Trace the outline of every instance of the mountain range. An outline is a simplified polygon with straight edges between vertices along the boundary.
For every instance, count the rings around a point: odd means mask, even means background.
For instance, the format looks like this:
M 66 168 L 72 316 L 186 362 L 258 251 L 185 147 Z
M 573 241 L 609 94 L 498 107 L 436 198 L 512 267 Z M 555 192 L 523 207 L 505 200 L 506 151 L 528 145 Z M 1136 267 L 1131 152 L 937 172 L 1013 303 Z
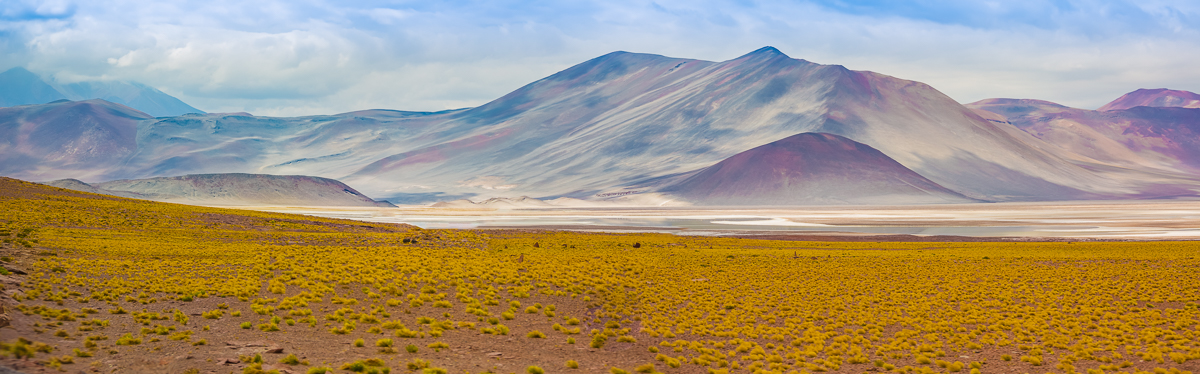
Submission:
M 155 117 L 176 116 L 189 113 L 204 113 L 174 97 L 148 86 L 136 82 L 114 81 L 85 81 L 66 83 L 45 80 L 22 67 L 16 67 L 0 73 L 0 107 L 36 104 L 44 104 L 59 100 L 79 100 L 102 99 L 109 102 L 124 105 Z
M 791 58 L 768 46 L 733 60 L 715 62 L 622 52 L 603 55 L 529 84 L 479 107 L 437 112 L 370 110 L 331 115 L 284 118 L 253 116 L 246 113 L 198 113 L 156 118 L 101 99 L 0 108 L 0 149 L 0 174 L 30 180 L 73 178 L 95 182 L 192 174 L 239 173 L 318 176 L 340 180 L 370 195 L 396 203 L 407 203 L 523 196 L 595 200 L 642 195 L 709 205 L 891 204 L 1192 197 L 1200 193 L 1199 108 L 1191 107 L 1195 93 L 1167 90 L 1137 90 L 1094 112 L 1037 100 L 989 99 L 964 106 L 924 83 Z
M 1140 170 L 1195 175 L 1200 174 L 1200 108 L 1136 106 L 1125 109 L 1091 110 L 1071 108 L 1050 102 L 1034 100 L 989 99 L 966 105 L 981 113 L 1010 124 L 1044 141 L 1064 153 L 1072 154 L 1092 164 L 1112 165 Z M 1121 101 L 1131 95 L 1127 95 L 1105 106 L 1111 108 L 1121 106 Z

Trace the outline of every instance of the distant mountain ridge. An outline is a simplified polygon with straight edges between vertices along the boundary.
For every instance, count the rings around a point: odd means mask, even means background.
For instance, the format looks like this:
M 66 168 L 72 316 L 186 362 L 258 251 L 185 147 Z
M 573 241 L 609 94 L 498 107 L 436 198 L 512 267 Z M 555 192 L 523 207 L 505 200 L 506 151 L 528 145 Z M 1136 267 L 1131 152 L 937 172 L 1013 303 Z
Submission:
M 1182 173 L 1194 176 L 1200 174 L 1200 108 L 1173 106 L 1130 105 L 1137 103 L 1143 104 L 1154 101 L 1153 97 L 1179 97 L 1200 96 L 1187 91 L 1165 90 L 1137 90 L 1095 111 L 1068 107 L 1050 102 L 1033 100 L 988 99 L 966 105 L 978 111 L 985 111 L 1058 148 L 1083 158 L 1085 162 L 1116 165 L 1150 171 L 1161 175 Z M 1180 106 L 1186 102 L 1173 101 Z
M 1139 89 L 1129 93 L 1097 109 L 1102 112 L 1115 110 L 1130 109 L 1138 106 L 1159 107 L 1200 108 L 1200 94 L 1186 91 L 1161 88 L 1159 89 Z
M 45 104 L 53 101 L 67 99 L 65 95 L 45 82 L 41 78 L 25 69 L 17 67 L 0 73 L 0 107 L 6 107 L 35 104 Z
M 125 105 L 156 117 L 176 116 L 191 113 L 205 113 L 176 98 L 151 87 L 135 82 L 109 81 L 87 81 L 61 84 L 49 82 L 21 67 L 14 67 L 0 74 L 0 107 L 8 107 L 21 105 L 44 104 L 63 99 L 77 101 L 100 99 L 119 104 Z
M 56 180 L 44 184 L 80 191 L 169 202 L 211 205 L 274 205 L 392 207 L 391 203 L 375 201 L 341 182 L 325 178 L 305 176 L 285 176 L 237 173 L 177 176 L 135 180 L 122 180 L 93 184 L 89 184 L 73 179 Z

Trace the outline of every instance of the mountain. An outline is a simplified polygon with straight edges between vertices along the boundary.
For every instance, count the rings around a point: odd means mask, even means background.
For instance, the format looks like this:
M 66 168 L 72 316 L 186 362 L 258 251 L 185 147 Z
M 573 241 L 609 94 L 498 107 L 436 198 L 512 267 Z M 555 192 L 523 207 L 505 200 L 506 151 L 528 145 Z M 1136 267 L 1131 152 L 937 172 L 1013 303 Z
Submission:
M 1200 173 L 1200 108 L 1136 106 L 1126 109 L 1090 110 L 1073 108 L 1039 100 L 988 99 L 966 105 L 975 110 L 988 113 L 1044 141 L 1064 154 L 1074 155 L 1079 163 L 1095 169 L 1118 167 L 1135 169 L 1141 172 L 1148 187 L 1143 189 L 1143 194 L 1158 191 L 1163 195 L 1173 191 L 1188 195 L 1195 194 L 1196 188 L 1187 183 L 1178 183 L 1179 180 L 1195 180 Z M 1122 97 L 1127 98 L 1146 90 L 1139 90 Z
M 211 205 L 273 205 L 393 207 L 388 203 L 375 201 L 339 181 L 325 178 L 305 176 L 286 176 L 232 173 L 228 174 L 212 174 L 132 180 L 122 180 L 93 184 L 89 184 L 73 179 L 58 180 L 44 184 L 80 191 L 169 202 Z
M 156 117 L 176 116 L 189 113 L 204 113 L 178 99 L 154 88 L 135 82 L 109 81 L 88 81 L 60 84 L 56 82 L 48 82 L 24 68 L 16 67 L 0 73 L 0 107 L 7 107 L 34 104 L 42 104 L 64 99 L 77 101 L 101 99 L 114 103 L 125 105 Z
M 827 132 L 875 147 L 905 166 L 939 184 L 973 198 L 998 201 L 1089 198 L 1120 195 L 1138 189 L 1136 178 L 1116 178 L 1089 170 L 1042 149 L 1040 141 L 1008 125 L 989 122 L 929 86 L 876 73 L 852 71 L 838 65 L 824 65 L 793 59 L 768 46 L 728 62 L 710 62 L 622 52 L 601 56 L 521 88 L 494 101 L 448 117 L 436 135 L 445 140 L 424 146 L 406 147 L 341 178 L 356 185 L 429 186 L 458 193 L 495 194 L 458 185 L 461 181 L 492 176 L 511 186 L 513 195 L 583 197 L 631 186 L 649 178 L 687 172 L 714 164 L 747 149 L 802 132 Z
M 135 82 L 105 81 L 93 81 L 91 82 L 81 82 L 58 85 L 58 90 L 72 100 L 102 99 L 134 108 L 156 117 L 163 117 L 176 116 L 191 113 L 205 113 L 191 106 L 176 98 L 151 87 Z
M 800 205 L 965 203 L 975 201 L 945 188 L 910 170 L 876 149 L 837 135 L 821 133 L 801 133 L 739 153 L 714 165 L 697 171 L 660 191 L 682 197 L 691 202 L 706 205 Z
M 34 104 L 43 104 L 58 100 L 66 99 L 66 96 L 49 85 L 36 75 L 23 68 L 17 67 L 0 73 L 0 107 L 7 107 Z
M 86 182 L 150 178 L 167 175 L 208 174 L 235 172 L 284 175 L 313 175 L 336 178 L 386 155 L 390 148 L 417 141 L 455 111 L 432 113 L 373 110 L 334 115 L 288 118 L 258 117 L 245 113 L 190 114 L 176 117 L 154 118 L 143 113 L 127 119 L 106 118 L 87 111 L 77 111 L 59 116 L 32 115 L 86 104 L 97 107 L 133 109 L 101 100 L 0 108 L 0 136 L 5 136 L 5 125 L 21 123 L 27 128 L 54 121 L 70 124 L 108 123 L 126 130 L 128 137 L 112 142 L 136 150 L 124 153 L 120 160 L 99 165 L 97 161 L 62 160 L 46 156 L 49 151 L 35 152 L 24 157 L 3 147 L 5 141 L 20 140 L 9 136 L 0 140 L 0 173 L 32 180 L 46 180 L 77 178 Z M 425 189 L 419 189 L 412 194 L 419 202 L 459 197 Z M 39 132 L 35 138 L 42 142 L 60 141 L 61 136 L 51 132 Z M 25 136 L 22 144 L 34 141 Z
M 1200 94 L 1186 91 L 1161 88 L 1159 89 L 1139 89 L 1124 95 L 1117 99 L 1101 107 L 1096 110 L 1102 112 L 1115 110 L 1128 109 L 1140 106 L 1153 107 L 1170 107 L 1193 108 L 1200 108 Z
M 86 182 L 188 174 L 237 173 L 312 175 L 344 181 L 373 196 L 406 203 L 521 196 L 543 198 L 606 199 L 616 195 L 630 201 L 671 201 L 670 195 L 648 195 L 672 178 L 709 167 L 745 151 L 798 134 L 814 132 L 836 135 L 872 148 L 929 181 L 971 199 L 990 201 L 1062 200 L 1160 196 L 1168 185 L 1186 191 L 1199 184 L 1194 175 L 1167 169 L 1143 170 L 1138 164 L 1106 162 L 1054 145 L 1010 123 L 1007 116 L 961 105 L 928 85 L 875 73 L 793 59 L 768 46 L 729 61 L 714 62 L 623 52 L 603 55 L 531 83 L 480 107 L 438 112 L 371 110 L 329 115 L 286 118 L 253 116 L 245 113 L 211 113 L 136 120 L 136 151 L 85 176 L 77 170 L 58 170 L 59 161 L 34 157 L 18 162 L 0 161 L 0 171 L 15 177 L 38 180 L 78 178 Z
M 100 100 L 62 101 L 47 104 L 0 108 L 0 174 L 15 175 L 37 180 L 60 178 L 65 175 L 87 178 L 96 177 L 118 167 L 138 150 L 137 135 L 138 121 L 154 118 L 129 107 Z
M 446 119 L 461 111 L 433 112 L 406 112 L 386 110 L 369 110 L 333 115 L 284 118 L 254 116 L 244 113 L 218 113 L 182 116 L 144 121 L 139 126 L 139 142 L 143 151 L 130 158 L 126 166 L 109 174 L 109 179 L 128 178 L 144 178 L 162 175 L 235 172 L 316 175 L 340 180 L 350 172 L 379 159 L 396 150 L 445 141 L 446 136 L 438 136 Z M 371 195 L 395 198 L 397 186 L 365 183 Z M 417 196 L 427 196 L 431 199 L 444 199 L 448 196 L 441 190 L 430 188 L 408 188 Z M 407 201 L 404 195 L 396 200 Z M 417 181 L 409 180 L 406 185 Z

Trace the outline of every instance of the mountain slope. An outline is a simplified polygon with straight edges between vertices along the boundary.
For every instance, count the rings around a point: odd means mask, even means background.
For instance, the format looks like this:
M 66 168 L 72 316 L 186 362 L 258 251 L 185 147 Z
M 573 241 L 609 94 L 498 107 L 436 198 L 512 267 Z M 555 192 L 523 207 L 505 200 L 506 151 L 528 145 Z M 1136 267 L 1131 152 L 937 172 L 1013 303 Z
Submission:
M 947 189 L 917 174 L 872 147 L 836 135 L 819 133 L 802 133 L 742 152 L 709 167 L 700 170 L 659 191 L 682 197 L 693 203 L 708 205 L 808 205 L 881 203 L 886 204 L 963 203 L 975 201 Z
M 53 182 L 48 184 L 76 190 L 130 197 L 142 196 L 151 200 L 211 205 L 288 205 L 313 206 L 394 206 L 385 202 L 377 202 L 341 182 L 325 178 L 292 175 L 288 176 L 231 173 L 194 175 L 134 180 L 120 180 L 81 186 L 76 183 Z M 97 189 L 92 191 L 83 186 Z
M 21 176 L 32 179 L 49 179 L 60 178 L 65 175 L 89 178 L 104 174 L 109 170 L 118 168 L 122 162 L 138 150 L 136 138 L 138 121 L 152 117 L 125 106 L 101 100 L 83 101 L 64 101 L 47 104 L 0 108 L 0 174 Z
M 1115 110 L 1128 109 L 1139 106 L 1154 107 L 1170 107 L 1193 108 L 1200 108 L 1200 94 L 1187 91 L 1177 90 L 1163 89 L 1139 89 L 1129 93 L 1097 109 L 1102 112 Z
M 997 114 L 1009 123 L 1061 149 L 1085 157 L 1096 163 L 1134 168 L 1144 171 L 1157 170 L 1161 173 L 1185 174 L 1192 177 L 1200 173 L 1200 109 L 1193 108 L 1138 106 L 1126 109 L 1110 109 L 1106 111 L 1078 109 L 1045 102 L 1035 105 L 1029 100 L 989 99 L 967 105 L 972 108 Z M 1137 91 L 1122 97 L 1136 96 Z
M 447 131 L 439 126 L 458 111 L 428 113 L 384 110 L 370 110 L 342 114 L 288 118 L 263 117 L 240 113 L 217 113 L 163 118 L 141 122 L 139 129 L 139 142 L 143 151 L 130 159 L 127 167 L 110 174 L 114 178 L 145 178 L 154 176 L 201 173 L 245 172 L 271 174 L 301 174 L 337 178 L 400 149 L 444 142 L 446 137 L 437 135 L 437 131 Z M 370 193 L 378 195 L 387 189 L 375 189 Z

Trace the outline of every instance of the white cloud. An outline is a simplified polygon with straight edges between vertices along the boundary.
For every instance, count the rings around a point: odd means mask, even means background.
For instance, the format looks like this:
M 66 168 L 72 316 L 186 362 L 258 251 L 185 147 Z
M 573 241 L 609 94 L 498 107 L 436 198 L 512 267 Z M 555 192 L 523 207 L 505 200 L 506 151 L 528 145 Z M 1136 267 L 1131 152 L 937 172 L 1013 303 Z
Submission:
M 1193 3 L 1162 1 L 1131 2 L 1094 0 L 1005 2 L 924 2 L 925 9 L 909 4 L 886 9 L 850 6 L 838 1 L 789 2 L 659 1 L 533 3 L 484 1 L 404 3 L 400 6 L 274 1 L 249 3 L 223 0 L 158 2 L 121 0 L 71 3 L 64 1 L 6 3 L 0 10 L 1 68 L 19 65 L 66 80 L 121 79 L 147 83 L 208 111 L 243 111 L 274 115 L 324 114 L 372 108 L 438 110 L 479 105 L 530 82 L 596 56 L 618 50 L 713 60 L 730 59 L 765 45 L 772 45 L 795 57 L 926 82 L 963 102 L 990 97 L 1039 98 L 1082 107 L 1095 107 L 1137 87 L 1167 87 L 1200 91 L 1200 70 L 1193 68 L 1200 55 L 1200 8 Z
M 366 11 L 366 14 L 374 21 L 384 25 L 392 25 L 404 21 L 412 16 L 412 12 L 398 9 L 380 8 L 377 8 Z

